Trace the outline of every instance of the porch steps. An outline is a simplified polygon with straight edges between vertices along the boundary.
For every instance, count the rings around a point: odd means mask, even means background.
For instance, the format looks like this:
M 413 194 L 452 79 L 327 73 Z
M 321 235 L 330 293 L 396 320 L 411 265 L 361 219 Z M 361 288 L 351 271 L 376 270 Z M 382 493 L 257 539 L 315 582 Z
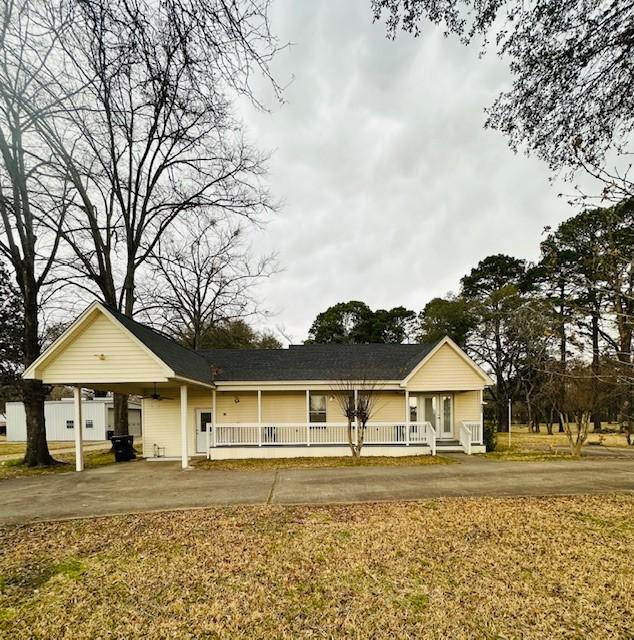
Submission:
M 458 440 L 436 440 L 436 449 L 438 453 L 465 452 L 464 448 Z

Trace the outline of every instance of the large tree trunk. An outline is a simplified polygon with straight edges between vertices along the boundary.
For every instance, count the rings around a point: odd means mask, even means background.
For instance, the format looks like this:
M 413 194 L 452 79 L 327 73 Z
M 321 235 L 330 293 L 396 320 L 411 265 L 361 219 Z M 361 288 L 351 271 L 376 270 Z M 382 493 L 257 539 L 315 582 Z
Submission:
M 43 466 L 50 465 L 55 462 L 49 452 L 46 437 L 44 406 L 45 394 L 45 386 L 38 380 L 23 380 L 23 399 L 26 417 L 26 431 L 27 439 L 24 463 L 29 466 Z M 25 299 L 24 310 L 24 327 L 23 342 L 25 366 L 29 366 L 38 356 L 40 352 L 40 346 L 38 332 L 39 327 L 37 297 L 34 286 L 25 286 L 22 291 Z
M 509 428 L 508 413 L 508 401 L 500 392 L 496 401 L 496 420 L 499 432 L 508 432 Z
M 560 365 L 561 381 L 559 394 L 561 403 L 562 405 L 565 393 L 564 377 L 566 373 L 567 365 L 567 342 L 566 327 L 565 294 L 565 281 L 560 278 L 559 285 L 560 306 L 559 310 L 560 324 L 560 344 L 559 348 L 560 354 Z M 558 414 L 559 428 L 560 433 L 565 432 L 563 420 Z
M 122 436 L 129 435 L 128 410 L 128 400 L 129 396 L 126 394 L 114 393 L 113 398 L 114 408 L 113 406 L 114 434 L 116 436 Z
M 23 384 L 23 400 L 25 409 L 26 419 L 27 445 L 23 463 L 29 466 L 42 466 L 54 464 L 55 460 L 51 456 L 48 448 L 46 436 L 44 408 L 45 388 L 39 380 L 26 380 Z

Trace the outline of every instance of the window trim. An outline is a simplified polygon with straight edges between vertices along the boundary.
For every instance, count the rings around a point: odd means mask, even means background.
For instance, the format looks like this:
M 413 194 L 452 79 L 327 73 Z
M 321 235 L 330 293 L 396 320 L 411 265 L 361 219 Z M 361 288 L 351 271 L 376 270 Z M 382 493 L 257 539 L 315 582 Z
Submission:
M 328 396 L 324 393 L 317 393 L 309 392 L 309 423 L 312 424 L 314 423 L 319 424 L 326 423 L 328 411 L 327 410 Z M 324 398 L 324 406 L 323 410 L 319 409 L 320 410 L 313 409 L 312 402 L 313 398 Z

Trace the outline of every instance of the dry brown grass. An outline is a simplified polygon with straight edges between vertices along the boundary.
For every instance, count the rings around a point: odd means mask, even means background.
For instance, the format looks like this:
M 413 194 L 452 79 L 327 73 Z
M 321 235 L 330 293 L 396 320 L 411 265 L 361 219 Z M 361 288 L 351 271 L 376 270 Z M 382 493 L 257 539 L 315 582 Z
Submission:
M 212 470 L 238 470 L 243 471 L 252 470 L 256 471 L 291 469 L 304 469 L 327 468 L 373 466 L 411 466 L 443 464 L 449 464 L 455 461 L 444 456 L 417 455 L 415 456 L 367 456 L 355 459 L 351 456 L 343 457 L 312 457 L 257 459 L 223 460 L 211 460 L 201 459 L 192 461 L 192 465 L 198 468 Z
M 9 639 L 161 638 L 453 638 L 631 638 L 634 619 L 632 549 L 634 545 L 634 496 L 620 496 L 501 499 L 445 499 L 426 502 L 313 507 L 235 507 L 44 524 L 4 529 L 0 561 L 0 637 Z
M 532 433 L 524 426 L 513 425 L 511 436 L 511 448 L 508 444 L 508 433 L 498 433 L 496 450 L 492 452 L 487 452 L 486 457 L 498 460 L 520 460 L 533 461 L 574 459 L 570 454 L 570 449 L 566 435 L 562 433 L 547 434 L 543 425 L 540 433 Z M 624 434 L 614 433 L 590 433 L 582 454 L 593 448 L 627 449 L 628 447 Z

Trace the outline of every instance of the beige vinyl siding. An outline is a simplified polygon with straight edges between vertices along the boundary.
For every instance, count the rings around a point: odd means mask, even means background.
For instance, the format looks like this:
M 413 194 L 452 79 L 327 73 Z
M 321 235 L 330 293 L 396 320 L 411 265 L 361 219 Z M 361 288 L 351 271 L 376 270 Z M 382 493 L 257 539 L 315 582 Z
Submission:
M 481 413 L 480 404 L 480 391 L 468 391 L 454 394 L 454 432 L 459 435 L 460 424 L 464 421 L 479 421 Z
M 261 400 L 262 404 L 262 423 L 305 423 L 307 418 L 306 403 L 306 395 L 305 391 L 283 391 L 269 392 L 263 391 Z
M 327 423 L 347 423 L 347 419 L 343 412 L 339 402 L 333 392 L 324 392 L 327 396 Z
M 393 421 L 402 422 L 406 420 L 405 392 L 388 392 L 384 391 L 377 394 L 375 408 L 370 418 L 371 422 L 388 422 Z
M 166 378 L 166 367 L 154 358 L 117 324 L 100 312 L 90 320 L 55 353 L 38 367 L 38 371 L 45 383 L 80 383 L 87 386 L 91 383 L 130 382 L 160 380 Z M 98 357 L 101 353 L 105 356 L 103 360 Z
M 158 401 L 145 398 L 142 402 L 143 424 L 143 442 L 144 456 L 149 457 L 154 455 L 153 448 L 154 444 L 165 448 L 165 456 L 170 457 L 180 456 L 180 405 L 179 400 L 164 400 Z M 172 395 L 179 393 L 178 389 L 174 392 L 168 392 Z
M 217 392 L 217 423 L 248 423 L 252 424 L 257 423 L 258 418 L 257 407 L 257 392 L 253 391 L 238 391 L 234 392 Z M 235 402 L 237 398 L 240 402 Z
M 441 391 L 483 389 L 484 381 L 480 375 L 449 344 L 443 344 L 438 351 L 431 356 L 407 383 L 407 389 L 411 391 Z
M 143 419 L 143 431 L 144 455 L 149 457 L 153 456 L 154 444 L 165 448 L 165 457 L 177 457 L 181 455 L 180 408 L 180 389 L 178 388 L 169 389 L 160 392 L 167 398 L 159 401 L 148 399 L 144 399 L 142 403 Z M 203 390 L 188 388 L 188 410 L 187 414 L 188 432 L 188 448 L 191 456 L 196 452 L 196 410 L 211 411 L 212 403 L 212 390 Z

